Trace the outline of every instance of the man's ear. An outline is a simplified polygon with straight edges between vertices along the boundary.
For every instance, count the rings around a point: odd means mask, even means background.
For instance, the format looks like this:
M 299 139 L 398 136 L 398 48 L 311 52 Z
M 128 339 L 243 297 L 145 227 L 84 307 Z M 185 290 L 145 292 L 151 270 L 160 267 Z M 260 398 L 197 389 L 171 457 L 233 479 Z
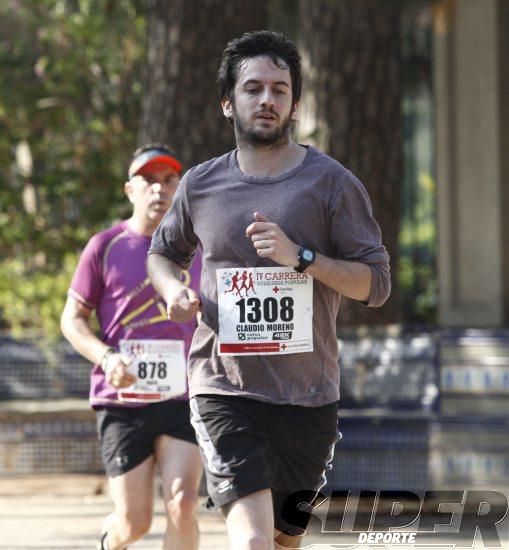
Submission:
M 223 99 L 221 103 L 222 108 L 224 116 L 229 120 L 233 120 L 233 108 L 232 101 L 229 99 Z
M 297 102 L 293 105 L 291 113 L 291 120 L 294 121 L 298 121 L 298 109 L 299 103 Z
M 130 202 L 133 203 L 132 195 L 133 193 L 133 189 L 132 184 L 130 180 L 129 180 L 125 182 L 124 187 L 124 191 Z

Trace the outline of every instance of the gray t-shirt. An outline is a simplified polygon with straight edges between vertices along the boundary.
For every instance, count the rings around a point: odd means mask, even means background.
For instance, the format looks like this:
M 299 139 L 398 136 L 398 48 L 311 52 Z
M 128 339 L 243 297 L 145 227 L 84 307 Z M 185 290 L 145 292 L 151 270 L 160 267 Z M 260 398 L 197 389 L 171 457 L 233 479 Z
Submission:
M 192 341 L 189 362 L 189 387 L 191 396 L 202 394 L 231 394 L 279 404 L 285 403 L 312 407 L 324 405 L 339 400 L 339 377 L 336 321 L 341 295 L 315 279 L 313 287 L 313 352 L 280 355 L 218 356 L 218 303 L 215 271 L 222 268 L 273 267 L 278 265 L 271 260 L 260 258 L 244 231 L 254 221 L 253 214 L 256 210 L 279 225 L 289 238 L 298 245 L 311 248 L 331 258 L 358 261 L 369 265 L 372 271 L 372 286 L 368 306 L 380 306 L 388 297 L 390 290 L 388 254 L 381 242 L 380 230 L 373 217 L 369 198 L 362 184 L 342 165 L 309 145 L 304 161 L 295 169 L 275 177 L 255 177 L 244 174 L 240 169 L 234 151 L 190 169 L 182 179 L 172 205 L 153 237 L 149 253 L 156 253 L 171 259 L 184 269 L 188 269 L 197 246 L 201 245 L 203 252 L 201 284 L 202 318 Z

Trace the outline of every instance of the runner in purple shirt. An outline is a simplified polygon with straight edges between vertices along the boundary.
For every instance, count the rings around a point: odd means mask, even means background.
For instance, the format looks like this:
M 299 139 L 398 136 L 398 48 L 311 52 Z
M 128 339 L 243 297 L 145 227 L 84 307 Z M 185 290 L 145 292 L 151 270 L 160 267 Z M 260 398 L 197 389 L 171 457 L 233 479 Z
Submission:
M 148 280 L 146 268 L 147 254 L 153 233 L 170 205 L 179 182 L 182 166 L 173 153 L 165 146 L 147 145 L 135 151 L 124 190 L 133 207 L 132 217 L 92 237 L 82 253 L 71 284 L 61 322 L 63 333 L 75 349 L 94 364 L 91 375 L 90 402 L 96 413 L 102 456 L 114 504 L 114 512 L 104 519 L 99 549 L 121 549 L 141 538 L 148 532 L 152 520 L 153 482 L 156 469 L 160 471 L 167 514 L 167 527 L 163 548 L 198 549 L 198 532 L 195 510 L 202 469 L 193 428 L 190 424 L 185 360 L 195 328 L 195 322 L 179 324 L 167 320 L 166 305 Z M 183 272 L 183 283 L 198 292 L 201 262 L 198 256 L 188 271 Z M 100 334 L 95 336 L 89 320 L 94 310 L 99 322 Z

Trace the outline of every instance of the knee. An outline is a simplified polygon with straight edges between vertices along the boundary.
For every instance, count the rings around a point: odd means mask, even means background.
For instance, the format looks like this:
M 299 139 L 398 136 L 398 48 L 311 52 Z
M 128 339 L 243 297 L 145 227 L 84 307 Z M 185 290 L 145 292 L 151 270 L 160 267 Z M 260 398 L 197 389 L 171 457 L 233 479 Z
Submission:
M 232 548 L 240 550 L 272 550 L 274 547 L 274 542 L 266 534 L 261 531 L 256 531 L 244 530 L 241 532 L 233 532 L 229 531 L 230 540 Z
M 168 503 L 168 511 L 171 521 L 177 530 L 185 530 L 195 524 L 195 515 L 197 504 L 197 496 L 195 492 L 184 489 L 179 489 Z
M 260 532 L 246 532 L 242 537 L 243 541 L 237 541 L 241 544 L 238 545 L 244 550 L 270 550 L 274 548 L 272 539 L 269 539 L 264 533 Z
M 132 513 L 128 513 L 120 517 L 120 526 L 123 533 L 123 538 L 131 543 L 137 541 L 147 534 L 150 529 L 152 521 L 152 517 L 150 513 L 146 512 L 142 512 L 138 511 Z

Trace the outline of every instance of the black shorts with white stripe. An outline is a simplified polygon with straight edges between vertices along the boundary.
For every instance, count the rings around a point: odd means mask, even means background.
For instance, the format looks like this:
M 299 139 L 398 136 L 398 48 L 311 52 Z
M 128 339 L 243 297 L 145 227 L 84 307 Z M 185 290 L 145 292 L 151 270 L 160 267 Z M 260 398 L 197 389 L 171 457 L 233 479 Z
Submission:
M 312 503 L 317 493 L 325 484 L 325 473 L 331 466 L 335 444 L 338 440 L 338 402 L 318 407 L 306 407 L 286 404 L 278 405 L 242 397 L 226 395 L 198 395 L 191 399 L 191 422 L 194 426 L 205 469 L 209 497 L 207 508 L 221 508 L 245 496 L 264 489 L 270 489 L 272 493 L 275 528 L 289 535 L 300 535 L 304 533 L 309 515 L 301 513 L 297 507 L 306 501 Z

